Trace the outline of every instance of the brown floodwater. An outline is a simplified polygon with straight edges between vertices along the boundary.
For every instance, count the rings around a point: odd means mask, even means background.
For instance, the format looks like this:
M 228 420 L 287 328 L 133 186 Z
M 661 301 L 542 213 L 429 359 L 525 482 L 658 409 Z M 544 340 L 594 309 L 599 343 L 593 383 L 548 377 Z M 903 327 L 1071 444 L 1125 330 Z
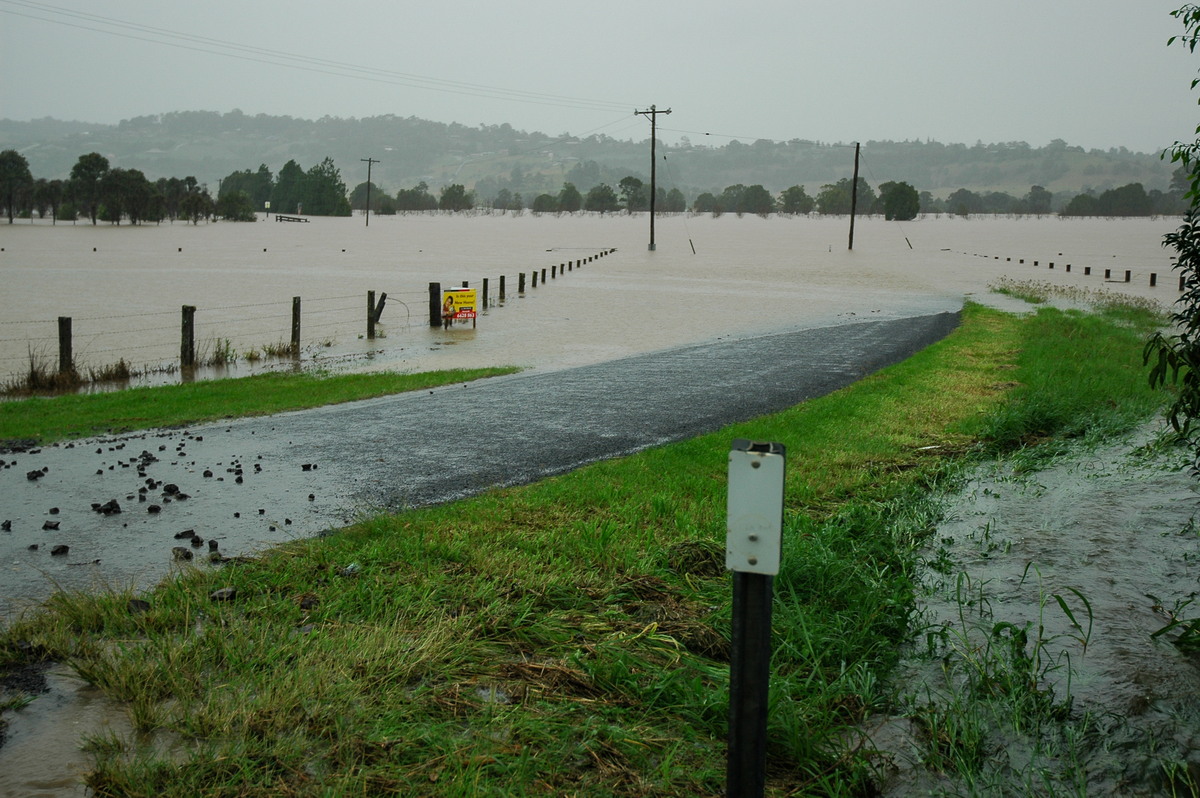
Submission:
M 371 218 L 314 218 L 307 224 L 273 222 L 119 226 L 42 223 L 0 226 L 0 382 L 27 370 L 31 352 L 48 364 L 57 364 L 57 318 L 72 318 L 74 360 L 83 372 L 125 360 L 136 368 L 169 366 L 179 361 L 181 306 L 196 306 L 196 342 L 203 358 L 224 342 L 241 354 L 290 339 L 292 297 L 301 296 L 304 365 L 333 369 L 426 369 L 504 364 L 551 368 L 573 366 L 727 336 L 833 324 L 858 315 L 936 312 L 957 309 L 966 295 L 983 296 L 989 285 L 1004 276 L 1091 288 L 1109 287 L 1171 303 L 1177 295 L 1161 236 L 1175 226 L 1173 219 L 1104 220 L 931 218 L 900 224 L 874 218 L 857 220 L 854 251 L 847 250 L 847 218 L 665 217 L 656 224 L 656 251 L 648 251 L 648 216 L 454 216 L 433 214 Z M 428 283 L 480 287 L 486 277 L 492 303 L 474 329 L 428 326 Z M 366 341 L 366 292 L 388 295 L 378 338 Z M 518 274 L 550 269 L 572 263 L 568 272 L 517 295 Z M 292 364 L 241 361 L 221 375 Z M 612 248 L 618 252 L 575 268 L 573 262 Z M 1132 283 L 1105 283 L 1105 268 L 1120 280 L 1130 269 Z M 499 276 L 506 277 L 506 300 L 498 300 Z M 1158 288 L 1148 287 L 1150 272 L 1158 273 Z

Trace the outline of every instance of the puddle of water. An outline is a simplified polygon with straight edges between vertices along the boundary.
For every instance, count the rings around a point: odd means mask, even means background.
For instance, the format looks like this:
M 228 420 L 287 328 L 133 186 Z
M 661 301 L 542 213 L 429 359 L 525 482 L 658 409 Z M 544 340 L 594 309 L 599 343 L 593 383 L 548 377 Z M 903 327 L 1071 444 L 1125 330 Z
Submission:
M 1196 486 L 1183 451 L 1137 453 L 1148 432 L 1137 439 L 1097 449 L 1080 449 L 1043 470 L 1017 476 L 1008 462 L 981 469 L 951 502 L 930 557 L 937 568 L 927 573 L 924 619 L 935 638 L 917 641 L 920 649 L 899 670 L 900 716 L 874 719 L 868 732 L 888 775 L 885 794 L 1051 794 L 1122 795 L 1193 794 L 1200 767 L 1200 670 L 1195 659 L 1153 633 L 1168 624 L 1170 611 L 1188 603 L 1200 589 L 1200 539 L 1195 526 L 1200 509 Z M 953 775 L 953 757 L 941 760 L 929 741 L 933 729 L 945 747 L 952 738 L 973 751 L 977 773 Z M 1182 609 L 1184 617 L 1200 616 L 1200 606 Z M 1024 713 L 1010 709 L 1018 699 L 1026 701 Z M 943 718 L 941 729 L 929 718 Z
M 46 690 L 23 708 L 4 714 L 8 725 L 4 742 L 0 749 L 0 798 L 72 798 L 91 794 L 81 781 L 92 765 L 91 756 L 81 749 L 85 738 L 100 736 L 131 737 L 132 731 L 128 718 L 121 705 L 104 697 L 100 690 L 78 679 L 65 666 L 55 666 L 46 672 Z

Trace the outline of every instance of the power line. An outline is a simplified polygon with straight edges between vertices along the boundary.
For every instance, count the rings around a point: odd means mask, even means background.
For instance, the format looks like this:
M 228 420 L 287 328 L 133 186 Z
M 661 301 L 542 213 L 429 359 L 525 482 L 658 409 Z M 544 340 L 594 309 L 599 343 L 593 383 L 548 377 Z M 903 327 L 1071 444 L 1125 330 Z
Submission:
M 26 0 L 0 0 L 4 4 L 51 16 L 40 16 L 0 7 L 0 12 L 48 23 L 180 49 L 328 75 L 416 88 L 437 92 L 596 111 L 613 111 L 627 109 L 630 104 L 476 84 L 353 64 L 184 33 Z M 55 17 L 66 17 L 80 21 L 74 22 Z

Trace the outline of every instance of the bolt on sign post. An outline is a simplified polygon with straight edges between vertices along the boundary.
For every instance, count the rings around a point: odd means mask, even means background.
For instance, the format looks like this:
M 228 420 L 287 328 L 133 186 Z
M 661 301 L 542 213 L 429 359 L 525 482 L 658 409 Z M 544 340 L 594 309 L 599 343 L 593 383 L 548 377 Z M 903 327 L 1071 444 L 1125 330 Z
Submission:
M 733 573 L 732 640 L 727 767 L 727 796 L 739 798 L 762 796 L 765 786 L 767 716 L 769 693 L 773 577 L 780 570 L 786 449 L 783 444 L 735 439 L 729 452 L 727 514 L 726 565 Z
M 475 289 L 465 288 L 450 288 L 443 292 L 442 310 L 443 326 L 448 328 L 455 321 L 471 320 L 473 328 L 477 324 L 477 293 Z

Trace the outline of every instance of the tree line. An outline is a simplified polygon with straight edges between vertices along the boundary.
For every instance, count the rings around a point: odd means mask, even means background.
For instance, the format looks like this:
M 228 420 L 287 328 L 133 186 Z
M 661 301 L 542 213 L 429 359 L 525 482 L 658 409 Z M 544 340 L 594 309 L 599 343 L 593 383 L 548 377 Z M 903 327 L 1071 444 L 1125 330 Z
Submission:
M 183 178 L 160 178 L 152 182 L 140 170 L 111 167 L 107 158 L 95 152 L 82 155 L 72 168 L 68 180 L 33 178 L 27 160 L 15 150 L 0 151 L 0 203 L 11 224 L 16 216 L 45 218 L 49 214 L 53 220 L 74 221 L 82 216 L 95 224 L 100 220 L 118 224 L 125 220 L 132 224 L 153 221 L 183 219 L 195 223 L 212 216 L 214 203 L 205 186 L 191 176 Z
M 216 200 L 195 177 L 147 179 L 140 170 L 112 167 L 105 157 L 95 152 L 80 156 L 66 180 L 34 179 L 25 158 L 15 150 L 0 151 L 0 202 L 11 223 L 17 216 L 74 220 L 80 217 L 118 224 L 181 219 L 195 223 L 210 218 L 252 222 L 258 209 L 287 214 L 346 216 L 369 205 L 374 214 L 439 210 L 455 212 L 479 208 L 532 213 L 639 212 L 650 209 L 650 187 L 637 175 L 625 175 L 610 186 L 594 162 L 578 163 L 568 176 L 590 184 L 584 192 L 568 179 L 557 193 L 540 192 L 528 199 L 507 185 L 495 189 L 494 197 L 482 200 L 462 183 L 446 184 L 435 197 L 426 181 L 391 194 L 373 183 L 361 183 L 348 193 L 337 166 L 330 156 L 306 170 L 290 159 L 275 176 L 266 165 L 232 172 L 220 181 Z M 992 214 L 1087 216 L 1150 216 L 1183 213 L 1189 177 L 1182 169 L 1177 170 L 1167 191 L 1146 191 L 1140 182 L 1102 191 L 1080 193 L 1054 209 L 1056 197 L 1036 184 L 1021 198 L 1002 192 L 977 193 L 961 187 L 942 200 L 903 181 L 887 181 L 874 188 L 860 176 L 856 187 L 848 177 L 823 185 L 813 197 L 798 183 L 774 195 L 761 184 L 727 186 L 721 192 L 702 191 L 690 204 L 680 189 L 656 187 L 654 202 L 656 212 L 726 214 L 844 215 L 854 211 L 904 222 L 923 214 L 979 215 Z

